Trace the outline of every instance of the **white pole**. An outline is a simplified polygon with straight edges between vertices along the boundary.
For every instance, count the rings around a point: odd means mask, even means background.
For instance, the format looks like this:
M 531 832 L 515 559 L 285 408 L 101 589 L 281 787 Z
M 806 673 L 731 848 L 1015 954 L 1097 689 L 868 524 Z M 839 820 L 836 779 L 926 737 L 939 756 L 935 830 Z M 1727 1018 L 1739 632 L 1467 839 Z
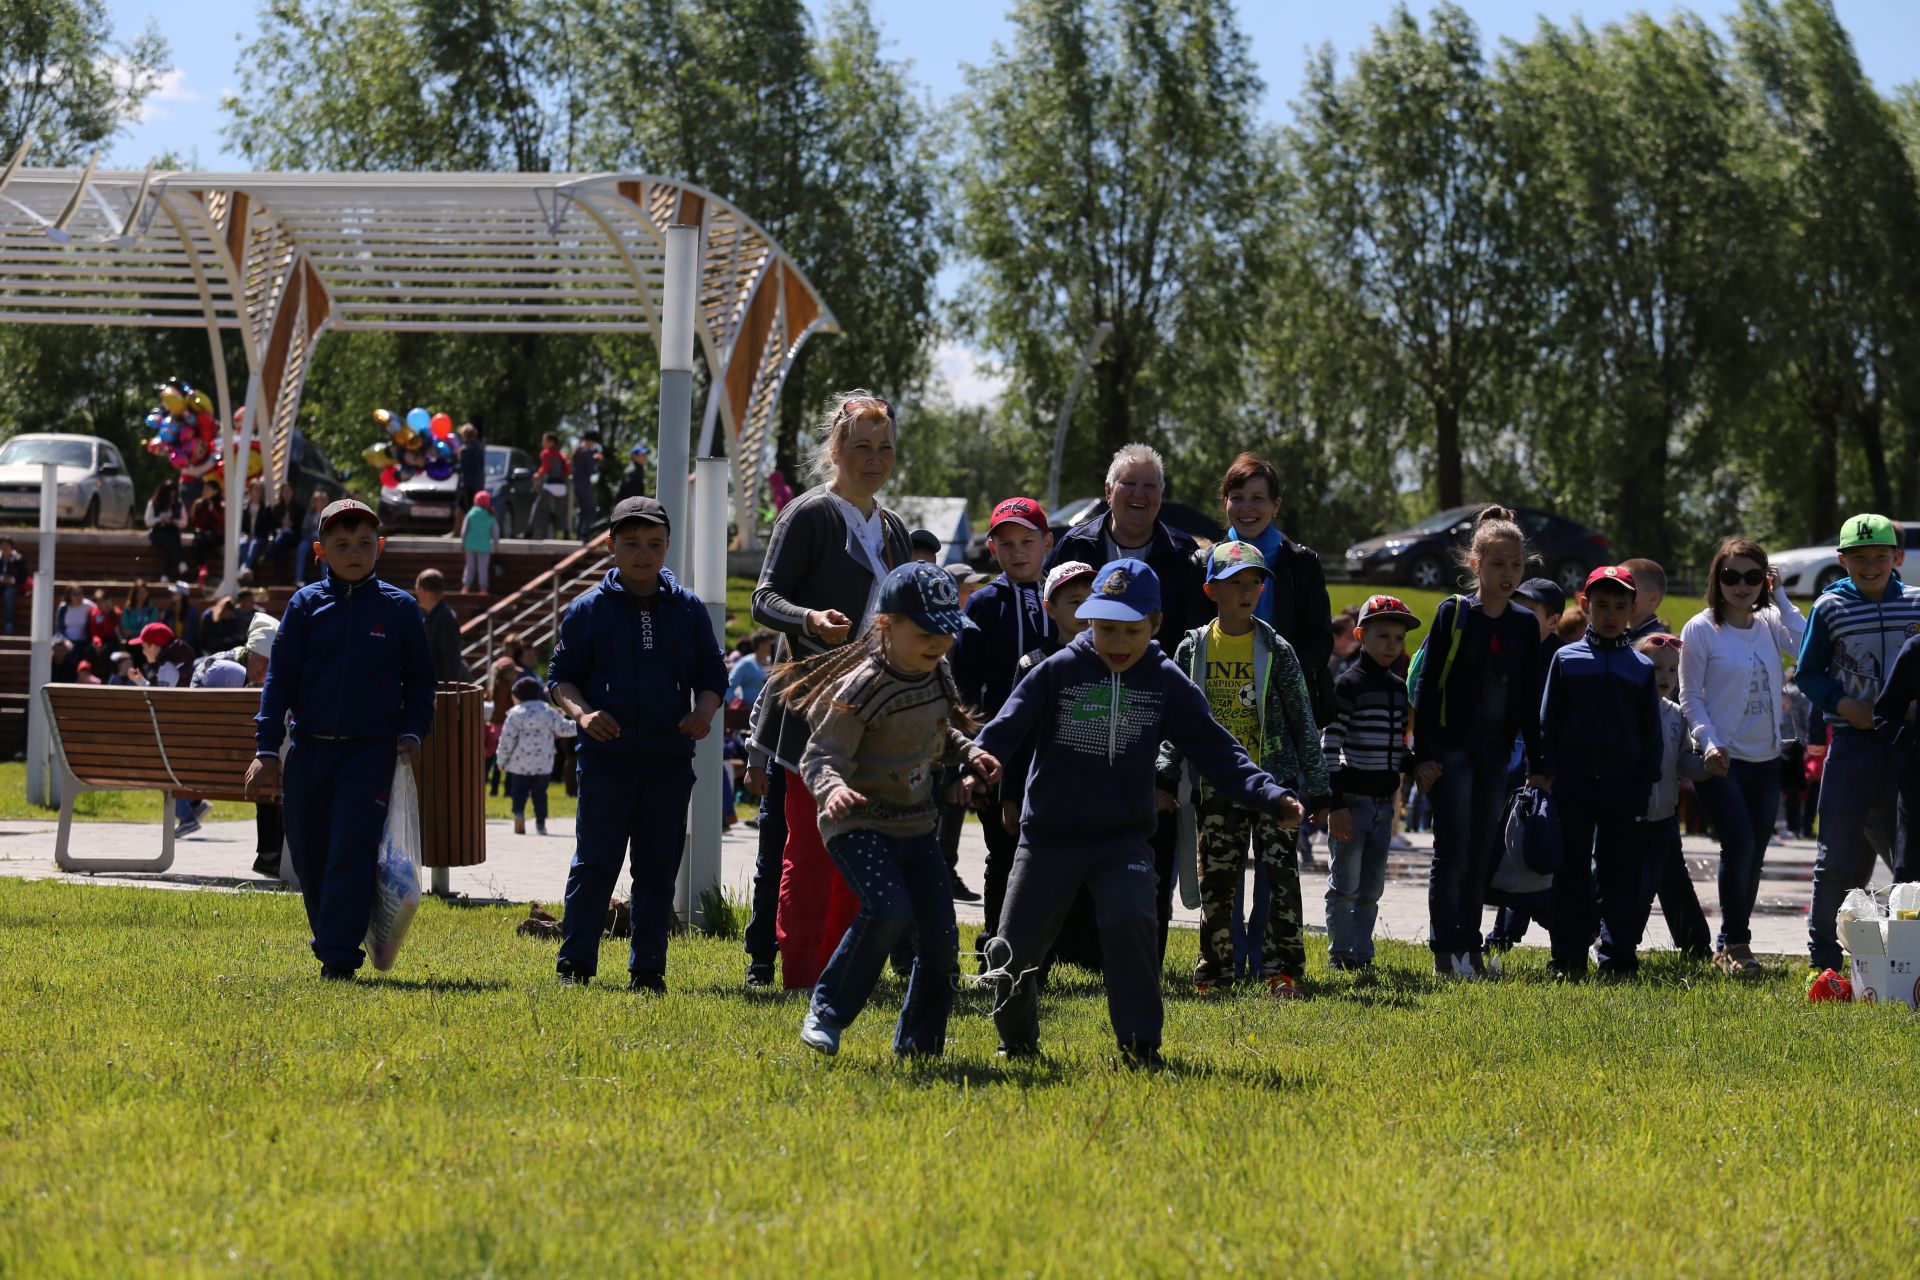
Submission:
M 1059 486 L 1065 440 L 1073 408 L 1086 376 L 1097 354 L 1114 329 L 1111 322 L 1102 322 L 1095 330 L 1081 360 L 1059 411 L 1050 465 L 1046 505 L 1049 513 L 1057 511 L 1059 502 Z
M 700 233 L 698 226 L 676 224 L 666 229 L 665 264 L 659 340 L 660 375 L 658 440 L 659 472 L 657 495 L 677 536 L 670 545 L 665 565 L 677 578 L 682 577 L 686 547 L 685 533 L 690 531 L 687 485 L 691 447 L 692 364 Z
M 45 461 L 42 466 L 39 512 L 38 554 L 30 600 L 30 659 L 28 716 L 27 795 L 29 802 L 50 808 L 59 806 L 58 784 L 50 765 L 50 739 L 40 690 L 51 681 L 51 641 L 53 633 L 54 600 L 58 590 L 55 572 L 55 553 L 57 522 L 57 464 Z
M 220 595 L 230 595 L 237 591 L 241 517 L 244 509 L 250 449 L 259 392 L 258 374 L 250 375 L 247 396 L 247 411 L 238 423 L 232 422 L 223 361 L 217 369 L 220 412 L 229 418 L 220 432 L 227 450 L 224 466 L 225 509 L 224 561 L 219 591 Z
M 716 640 L 724 643 L 726 582 L 726 537 L 729 462 L 723 458 L 701 458 L 694 461 L 693 524 L 691 531 L 693 588 L 705 603 Z M 724 715 L 723 707 L 710 734 L 696 745 L 695 763 L 696 783 L 692 799 L 691 852 L 686 865 L 687 890 L 683 918 L 693 920 L 704 891 L 721 883 L 722 806 L 729 802 L 722 750 Z

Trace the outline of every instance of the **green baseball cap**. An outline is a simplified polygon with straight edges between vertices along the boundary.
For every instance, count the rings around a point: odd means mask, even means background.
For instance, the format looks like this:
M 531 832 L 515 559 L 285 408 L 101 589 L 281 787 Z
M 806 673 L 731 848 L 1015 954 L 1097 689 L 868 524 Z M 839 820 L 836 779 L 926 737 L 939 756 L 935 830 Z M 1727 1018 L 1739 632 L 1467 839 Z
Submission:
M 1838 547 L 1842 551 L 1863 546 L 1898 546 L 1900 542 L 1894 523 L 1883 515 L 1867 513 L 1850 517 L 1844 522 Z

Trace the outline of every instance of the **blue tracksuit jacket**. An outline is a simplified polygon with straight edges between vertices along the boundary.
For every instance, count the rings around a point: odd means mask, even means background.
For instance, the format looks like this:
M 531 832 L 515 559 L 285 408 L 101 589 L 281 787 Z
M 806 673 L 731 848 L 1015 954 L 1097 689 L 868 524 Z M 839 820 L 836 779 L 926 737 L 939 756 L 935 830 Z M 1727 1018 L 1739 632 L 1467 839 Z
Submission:
M 1003 574 L 973 593 L 965 612 L 979 629 L 963 633 L 956 641 L 947 661 L 962 699 L 986 720 L 998 712 L 1014 685 L 1018 660 L 1028 652 L 1046 649 L 1052 642 L 1053 624 L 1041 608 L 1039 584 L 1016 586 Z
M 1556 795 L 1564 784 L 1588 794 L 1609 793 L 1621 797 L 1621 809 L 1637 817 L 1646 814 L 1648 794 L 1661 777 L 1665 746 L 1652 662 L 1634 650 L 1625 635 L 1605 640 L 1589 630 L 1585 638 L 1559 648 L 1549 665 L 1541 706 L 1540 752 L 1532 767 L 1554 778 Z
M 680 586 L 669 571 L 661 570 L 659 590 L 651 597 L 637 597 L 622 586 L 617 569 L 610 569 L 602 582 L 579 597 L 565 612 L 548 673 L 549 691 L 566 682 L 577 686 L 591 708 L 609 712 L 622 729 L 617 738 L 603 742 L 581 733 L 577 750 L 585 755 L 632 755 L 685 762 L 692 758 L 695 743 L 676 727 L 692 709 L 692 699 L 701 691 L 723 696 L 727 681 L 724 661 L 704 602 Z
M 295 741 L 307 736 L 395 741 L 406 735 L 424 740 L 433 724 L 435 673 L 423 617 L 413 595 L 372 575 L 356 583 L 346 583 L 328 571 L 323 579 L 297 591 L 287 605 L 273 648 L 256 721 L 257 751 L 277 754 L 285 736 L 284 719 L 291 710 Z

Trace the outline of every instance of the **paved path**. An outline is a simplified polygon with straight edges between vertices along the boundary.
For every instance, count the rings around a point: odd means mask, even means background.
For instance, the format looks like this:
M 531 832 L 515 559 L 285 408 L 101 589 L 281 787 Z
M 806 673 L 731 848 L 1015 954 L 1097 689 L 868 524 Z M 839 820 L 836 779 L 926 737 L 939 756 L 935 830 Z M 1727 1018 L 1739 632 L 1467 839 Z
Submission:
M 68 874 L 53 863 L 54 824 L 50 822 L 0 821 L 0 875 L 74 882 L 238 891 L 272 891 L 280 886 L 250 874 L 255 838 L 253 823 L 216 823 L 177 843 L 176 864 L 165 874 Z M 453 892 L 479 899 L 555 903 L 561 896 L 573 843 L 573 821 L 555 819 L 548 837 L 514 835 L 506 820 L 487 822 L 488 861 L 450 872 Z M 1797 957 L 1806 954 L 1805 911 L 1809 899 L 1813 845 L 1796 839 L 1770 847 L 1754 930 L 1755 951 Z M 1427 936 L 1425 864 L 1431 836 L 1415 833 L 1409 850 L 1395 853 L 1376 931 L 1380 936 L 1418 942 Z M 91 856 L 151 857 L 159 851 L 158 824 L 79 823 L 74 826 L 74 848 Z M 749 896 L 757 833 L 741 824 L 723 838 L 722 881 L 744 899 Z M 1716 847 L 1706 838 L 1688 837 L 1685 848 L 1708 920 L 1717 924 Z M 981 884 L 985 848 L 978 827 L 969 821 L 961 847 L 961 874 L 976 890 Z M 1308 927 L 1324 928 L 1325 871 L 1302 873 Z M 1660 949 L 1671 945 L 1656 905 L 1646 945 Z M 961 922 L 980 922 L 979 906 L 956 904 Z M 1199 916 L 1175 902 L 1175 921 L 1192 927 Z M 1544 945 L 1544 935 L 1536 928 L 1527 941 Z M 1876 885 L 1887 882 L 1886 867 L 1879 867 Z

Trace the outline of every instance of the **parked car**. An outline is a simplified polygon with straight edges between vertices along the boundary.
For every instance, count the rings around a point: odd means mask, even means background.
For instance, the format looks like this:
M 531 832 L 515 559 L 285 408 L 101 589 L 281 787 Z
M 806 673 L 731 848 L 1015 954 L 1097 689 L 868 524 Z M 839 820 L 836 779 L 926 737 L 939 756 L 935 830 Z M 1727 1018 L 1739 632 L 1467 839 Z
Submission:
M 1799 548 L 1769 555 L 1769 564 L 1778 571 L 1781 584 L 1791 596 L 1816 596 L 1846 574 L 1837 552 L 1839 537 L 1837 533 L 1823 545 Z M 1906 548 L 1910 555 L 1920 548 L 1920 521 L 1904 520 L 1899 523 L 1904 530 Z
M 1354 582 L 1398 584 L 1443 592 L 1454 588 L 1460 579 L 1459 558 L 1468 543 L 1475 517 L 1486 504 L 1476 504 L 1447 509 L 1404 530 L 1381 534 L 1346 549 L 1345 570 Z M 1612 561 L 1610 541 L 1604 534 L 1549 512 L 1519 506 L 1513 509 L 1543 575 L 1555 579 L 1570 595 L 1582 588 L 1587 574 L 1594 568 Z
M 133 483 L 120 453 L 113 444 L 94 436 L 78 434 L 32 433 L 13 436 L 0 445 L 0 514 L 37 523 L 43 462 L 56 463 L 56 517 L 59 522 L 96 527 L 129 528 L 135 523 Z
M 392 488 L 380 489 L 379 514 L 384 528 L 446 534 L 456 528 L 465 511 L 457 509 L 458 485 L 457 474 L 436 480 L 422 473 Z M 486 484 L 493 497 L 499 538 L 528 535 L 535 494 L 533 458 L 522 449 L 499 445 L 486 445 Z

